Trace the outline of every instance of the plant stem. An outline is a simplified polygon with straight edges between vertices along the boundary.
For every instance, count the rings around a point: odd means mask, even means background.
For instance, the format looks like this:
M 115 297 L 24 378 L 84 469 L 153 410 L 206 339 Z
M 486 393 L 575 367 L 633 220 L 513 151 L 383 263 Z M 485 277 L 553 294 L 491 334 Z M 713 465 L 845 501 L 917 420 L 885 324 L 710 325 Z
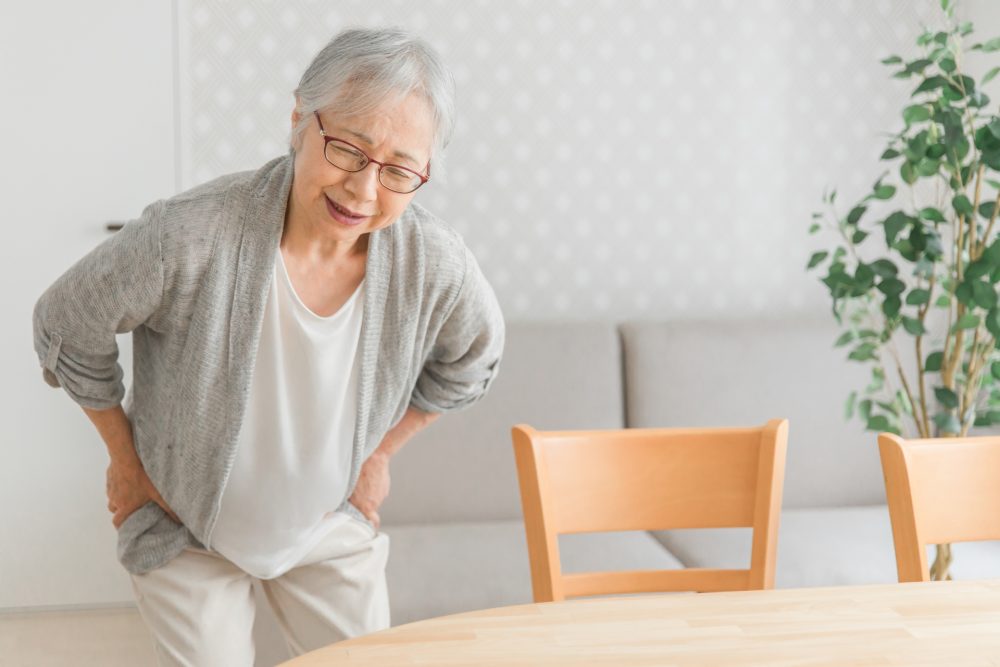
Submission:
M 995 201 L 993 210 L 986 230 L 981 242 L 977 258 L 981 256 L 984 251 L 995 222 L 997 218 L 998 211 L 1000 211 L 1000 192 Z
M 915 342 L 917 360 L 918 386 L 920 401 L 920 420 L 915 413 L 914 418 L 918 424 L 918 431 L 922 437 L 927 438 L 931 437 L 930 423 L 928 413 L 925 380 L 926 369 L 922 349 L 922 335 L 917 335 Z M 928 301 L 922 306 L 918 308 L 918 321 L 923 325 L 932 300 L 935 283 L 935 275 L 932 273 L 928 281 L 927 289 L 929 294 Z

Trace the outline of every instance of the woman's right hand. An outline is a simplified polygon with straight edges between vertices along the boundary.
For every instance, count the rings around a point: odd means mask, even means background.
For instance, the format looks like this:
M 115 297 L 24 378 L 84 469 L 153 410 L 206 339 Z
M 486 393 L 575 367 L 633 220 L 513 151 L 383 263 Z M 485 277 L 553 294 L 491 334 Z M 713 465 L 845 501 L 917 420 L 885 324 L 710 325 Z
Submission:
M 109 511 L 113 513 L 113 523 L 116 530 L 133 513 L 148 502 L 152 501 L 159 505 L 169 517 L 177 523 L 181 523 L 179 519 L 166 503 L 149 478 L 141 464 L 137 460 L 127 464 L 112 462 L 107 469 L 106 484 Z
M 113 523 L 116 529 L 134 512 L 150 501 L 157 503 L 172 520 L 181 523 L 176 514 L 171 510 L 149 478 L 135 449 L 132 427 L 121 405 L 101 410 L 84 408 L 85 413 L 94 424 L 108 449 L 110 461 L 106 476 L 107 507 L 113 514 Z

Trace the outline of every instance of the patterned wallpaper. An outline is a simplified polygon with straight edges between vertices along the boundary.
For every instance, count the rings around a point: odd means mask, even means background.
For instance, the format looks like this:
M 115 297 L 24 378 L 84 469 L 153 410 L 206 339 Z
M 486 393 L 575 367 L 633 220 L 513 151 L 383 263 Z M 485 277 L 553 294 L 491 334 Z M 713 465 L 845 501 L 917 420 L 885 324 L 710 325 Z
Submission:
M 880 173 L 881 132 L 900 128 L 899 110 L 913 85 L 889 79 L 879 60 L 890 53 L 913 54 L 913 37 L 938 19 L 938 0 L 326 0 L 268 1 L 179 0 L 180 172 L 184 188 L 230 171 L 253 168 L 285 151 L 294 86 L 311 57 L 342 27 L 396 24 L 419 32 L 443 52 L 458 80 L 459 122 L 448 155 L 448 178 L 434 180 L 417 199 L 457 228 L 471 246 L 495 288 L 508 317 L 520 319 L 688 318 L 824 311 L 829 304 L 815 277 L 803 271 L 815 240 L 805 233 L 825 187 L 836 185 L 845 200 L 862 194 Z

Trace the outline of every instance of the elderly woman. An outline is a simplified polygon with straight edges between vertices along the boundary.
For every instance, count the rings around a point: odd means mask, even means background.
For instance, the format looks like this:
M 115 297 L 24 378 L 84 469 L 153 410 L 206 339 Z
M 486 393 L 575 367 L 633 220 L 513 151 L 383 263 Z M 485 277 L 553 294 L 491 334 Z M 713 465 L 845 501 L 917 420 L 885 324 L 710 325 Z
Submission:
M 384 628 L 390 624 L 384 572 L 389 539 L 379 531 L 379 507 L 389 492 L 389 460 L 411 436 L 443 413 L 467 406 L 483 395 L 497 372 L 505 330 L 496 300 L 473 257 L 455 232 L 412 201 L 450 135 L 454 112 L 452 78 L 435 52 L 419 39 L 397 30 L 351 30 L 339 34 L 315 57 L 295 92 L 290 153 L 254 171 L 226 176 L 153 205 L 61 276 L 39 300 L 34 315 L 35 344 L 47 382 L 63 388 L 87 412 L 108 448 L 107 496 L 119 537 L 118 558 L 131 574 L 136 600 L 154 638 L 161 665 L 252 665 L 253 578 L 259 579 L 293 652 L 300 653 L 340 639 Z M 134 332 L 134 380 L 125 404 L 115 333 Z

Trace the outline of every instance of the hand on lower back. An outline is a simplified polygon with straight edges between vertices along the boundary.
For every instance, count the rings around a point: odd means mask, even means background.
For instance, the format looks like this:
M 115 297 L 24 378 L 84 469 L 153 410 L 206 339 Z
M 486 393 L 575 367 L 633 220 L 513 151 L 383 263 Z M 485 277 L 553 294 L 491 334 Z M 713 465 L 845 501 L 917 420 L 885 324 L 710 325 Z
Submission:
M 376 453 L 367 459 L 362 467 L 357 484 L 349 500 L 373 525 L 378 530 L 380 523 L 378 510 L 388 495 L 390 488 L 390 479 L 388 458 Z
M 138 463 L 126 465 L 112 462 L 107 469 L 107 486 L 108 508 L 113 514 L 113 523 L 116 529 L 134 512 L 150 501 L 157 503 L 175 522 L 180 523 L 179 519 L 166 503 L 149 478 L 142 466 Z

